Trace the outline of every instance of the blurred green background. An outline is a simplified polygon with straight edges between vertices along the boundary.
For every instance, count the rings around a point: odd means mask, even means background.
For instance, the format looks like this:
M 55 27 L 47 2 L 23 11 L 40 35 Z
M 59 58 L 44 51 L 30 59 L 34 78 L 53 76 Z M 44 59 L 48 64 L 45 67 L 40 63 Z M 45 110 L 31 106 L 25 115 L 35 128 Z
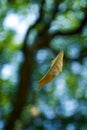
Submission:
M 63 130 L 87 130 L 87 0 L 14 0 L 0 0 L 0 130 Z M 51 61 L 56 57 L 60 50 L 64 50 L 63 72 L 52 81 L 38 90 L 38 82 L 47 71 L 49 69 Z

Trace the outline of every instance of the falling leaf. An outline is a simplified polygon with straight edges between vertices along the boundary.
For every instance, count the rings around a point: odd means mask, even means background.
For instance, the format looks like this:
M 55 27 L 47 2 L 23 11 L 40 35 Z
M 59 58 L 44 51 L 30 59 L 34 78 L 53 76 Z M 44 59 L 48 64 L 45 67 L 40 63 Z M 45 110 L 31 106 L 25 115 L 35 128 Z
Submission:
M 50 69 L 48 71 L 42 78 L 39 82 L 38 85 L 39 88 L 44 85 L 50 82 L 50 81 L 54 79 L 54 77 L 55 77 L 60 73 L 62 72 L 63 62 L 63 57 L 64 53 L 62 50 L 57 56 L 51 63 Z

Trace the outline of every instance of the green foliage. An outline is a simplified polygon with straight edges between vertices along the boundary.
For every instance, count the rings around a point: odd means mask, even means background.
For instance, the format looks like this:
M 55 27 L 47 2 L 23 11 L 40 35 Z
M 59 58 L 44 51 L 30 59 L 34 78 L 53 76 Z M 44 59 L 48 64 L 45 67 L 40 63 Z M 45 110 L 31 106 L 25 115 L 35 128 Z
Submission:
M 22 90 L 22 95 L 20 91 L 19 99 L 23 100 L 22 99 L 24 96 L 27 97 L 26 102 L 22 112 L 21 116 L 17 120 L 15 127 L 15 129 L 22 128 L 29 130 L 35 130 L 52 129 L 59 130 L 57 129 L 66 130 L 87 130 L 87 68 L 87 19 L 85 20 L 87 13 L 87 0 L 63 0 L 58 2 L 57 0 L 53 1 L 49 0 L 42 1 L 30 0 L 1 0 L 0 3 L 0 112 L 0 122 L 3 122 L 3 127 L 0 126 L 1 130 L 4 126 L 4 121 L 6 122 L 10 115 L 10 113 L 14 107 L 22 103 L 14 105 L 12 101 L 16 102 L 17 93 L 20 87 L 20 82 L 22 79 L 26 81 L 26 76 L 29 72 L 29 91 L 28 96 L 24 95 L 24 87 L 26 90 L 26 84 L 19 90 Z M 57 55 L 60 50 L 64 50 L 64 59 L 63 72 L 51 82 L 45 86 L 38 90 L 38 81 L 47 71 L 49 69 L 51 60 Z M 22 74 L 21 70 L 24 64 L 29 67 L 31 71 L 30 72 L 26 71 L 25 75 L 21 78 L 20 78 Z M 27 58 L 31 59 L 31 63 L 26 65 L 25 62 Z M 27 53 L 25 45 L 27 40 L 27 49 L 29 52 Z M 27 37 L 27 30 L 30 31 Z M 21 107 L 16 109 L 21 111 Z M 57 4 L 58 4 L 56 11 L 55 9 Z M 28 54 L 25 59 L 23 57 Z
M 66 81 L 68 89 L 69 89 L 69 95 L 74 97 L 76 93 L 76 91 L 78 88 L 78 76 L 72 73 L 70 73 L 67 77 Z

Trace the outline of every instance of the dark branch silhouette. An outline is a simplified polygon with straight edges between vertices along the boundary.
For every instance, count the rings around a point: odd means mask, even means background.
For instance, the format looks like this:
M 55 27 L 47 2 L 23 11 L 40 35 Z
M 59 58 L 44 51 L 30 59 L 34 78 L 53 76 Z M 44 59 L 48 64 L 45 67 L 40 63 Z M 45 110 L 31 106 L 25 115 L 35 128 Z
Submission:
M 40 12 L 40 16 L 38 20 L 36 22 L 31 28 L 29 27 L 26 33 L 25 38 L 23 44 L 22 51 L 24 55 L 24 61 L 21 68 L 19 78 L 18 90 L 15 101 L 13 101 L 13 109 L 11 113 L 9 118 L 5 127 L 5 130 L 13 130 L 15 125 L 16 120 L 19 118 L 24 106 L 25 105 L 28 93 L 30 90 L 32 84 L 31 83 L 31 77 L 33 61 L 33 51 L 31 51 L 28 49 L 27 42 L 28 36 L 31 29 L 35 27 L 38 22 L 42 19 L 42 12 L 43 8 L 44 0 L 42 0 L 42 2 Z
M 58 35 L 72 35 L 77 34 L 82 32 L 80 31 L 82 31 L 84 26 L 86 25 L 87 21 L 87 13 L 86 13 L 84 18 L 81 22 L 81 23 L 78 27 L 73 30 L 69 31 L 64 31 L 66 32 L 62 31 L 64 32 L 60 31 L 56 31 L 58 32 L 52 34 L 52 36 L 51 34 L 52 38 Z

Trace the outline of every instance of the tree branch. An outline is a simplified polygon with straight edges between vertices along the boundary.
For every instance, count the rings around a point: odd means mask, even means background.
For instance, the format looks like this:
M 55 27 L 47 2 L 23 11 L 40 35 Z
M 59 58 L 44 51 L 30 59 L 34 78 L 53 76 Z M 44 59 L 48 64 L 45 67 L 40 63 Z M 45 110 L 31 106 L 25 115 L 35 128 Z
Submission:
M 54 19 L 58 12 L 57 13 L 59 3 L 62 1 L 58 0 L 54 0 L 54 7 L 52 11 L 51 12 L 51 19 L 47 22 L 49 23 L 45 23 L 45 25 L 42 31 L 40 33 L 39 31 L 39 36 L 43 36 L 46 32 L 47 34 L 49 27 L 50 29 L 50 25 L 52 21 L 53 19 L 54 21 Z
M 40 11 L 40 14 L 38 18 L 34 24 L 29 27 L 28 28 L 26 32 L 25 38 L 23 44 L 24 42 L 23 47 L 22 49 L 26 48 L 24 47 L 26 43 L 27 45 L 27 41 L 30 31 L 37 26 L 37 24 L 41 22 L 43 18 L 43 5 L 45 4 L 45 0 L 42 0 L 41 3 L 41 7 L 39 13 Z
M 24 61 L 21 68 L 19 76 L 18 92 L 17 93 L 16 98 L 17 99 L 13 100 L 13 109 L 7 122 L 5 128 L 5 130 L 13 130 L 15 125 L 16 120 L 20 117 L 22 110 L 26 102 L 27 97 L 28 93 L 28 89 L 30 92 L 31 84 L 31 79 L 32 69 L 34 64 L 33 55 L 34 50 L 32 51 L 28 49 L 27 42 L 28 36 L 30 32 L 30 30 L 34 28 L 42 19 L 43 15 L 43 5 L 45 1 L 46 0 L 42 0 L 41 2 L 40 15 L 35 24 L 28 28 L 26 33 L 25 38 L 23 42 L 22 53 L 23 51 L 24 57 Z
M 73 35 L 81 32 L 84 26 L 86 25 L 87 21 L 87 13 L 86 13 L 84 18 L 81 22 L 80 26 L 74 30 L 69 31 L 65 32 L 64 31 L 62 32 L 63 31 L 58 31 L 52 34 L 51 33 L 51 38 L 52 38 L 58 35 L 65 35 L 63 36 L 68 35 Z

